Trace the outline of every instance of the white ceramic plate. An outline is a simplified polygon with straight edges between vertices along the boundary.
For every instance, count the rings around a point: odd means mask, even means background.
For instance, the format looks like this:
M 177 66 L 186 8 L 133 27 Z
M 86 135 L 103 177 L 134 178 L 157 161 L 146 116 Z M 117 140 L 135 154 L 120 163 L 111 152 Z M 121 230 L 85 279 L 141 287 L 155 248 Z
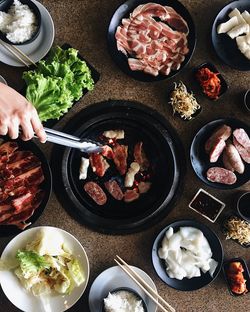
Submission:
M 109 292 L 116 288 L 121 287 L 127 287 L 135 290 L 144 300 L 147 306 L 149 312 L 155 312 L 157 308 L 156 304 L 148 297 L 126 273 L 122 271 L 122 270 L 118 265 L 113 267 L 109 268 L 101 273 L 94 281 L 91 287 L 89 294 L 89 307 L 91 312 L 101 312 L 102 300 L 107 296 Z M 156 291 L 158 291 L 154 283 L 150 277 L 142 270 L 137 267 L 131 266 L 145 281 L 150 286 Z
M 37 37 L 34 41 L 28 44 L 24 45 L 18 45 L 17 47 L 32 59 L 35 63 L 42 59 L 49 51 L 53 43 L 55 34 L 54 28 L 54 24 L 51 16 L 47 10 L 39 1 L 33 0 L 33 1 L 38 7 L 40 11 L 41 15 L 41 27 L 40 32 Z M 6 49 L 0 44 L 0 61 L 8 65 L 19 67 L 23 67 L 25 65 L 21 62 Z
M 40 227 L 36 227 L 25 231 L 13 238 L 3 251 L 1 258 L 3 261 L 14 259 L 18 249 L 24 248 L 28 242 L 32 240 L 38 231 L 42 229 L 53 232 L 59 232 L 63 237 L 65 241 L 65 245 L 69 248 L 74 256 L 79 260 L 80 264 L 84 271 L 85 275 L 85 282 L 80 286 L 74 288 L 70 295 L 60 295 L 56 294 L 40 297 L 35 297 L 32 293 L 25 290 L 12 270 L 0 271 L 0 281 L 3 291 L 9 300 L 18 308 L 26 312 L 61 312 L 65 311 L 74 305 L 82 295 L 87 285 L 89 277 L 89 262 L 85 250 L 76 238 L 64 230 L 58 228 L 46 226 L 42 226 Z

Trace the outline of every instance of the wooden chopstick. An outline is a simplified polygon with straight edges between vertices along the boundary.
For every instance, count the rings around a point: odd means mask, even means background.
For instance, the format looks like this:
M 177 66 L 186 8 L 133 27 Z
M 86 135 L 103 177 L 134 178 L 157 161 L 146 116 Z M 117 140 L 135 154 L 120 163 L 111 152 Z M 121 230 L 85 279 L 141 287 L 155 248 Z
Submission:
M 120 260 L 114 259 L 114 260 L 121 268 L 124 272 L 128 274 L 133 281 L 153 300 L 158 306 L 162 311 L 167 312 L 169 311 L 167 310 L 168 309 L 172 312 L 175 312 L 175 309 L 169 304 L 152 288 L 139 276 L 137 272 L 136 272 L 122 259 L 117 255 L 117 258 Z M 166 309 L 160 302 L 157 301 L 157 300 L 154 296 L 155 296 L 168 308 Z M 120 263 L 121 261 L 122 263 L 122 264 Z
M 29 67 L 31 65 L 27 63 L 25 62 L 27 61 L 36 66 L 37 66 L 30 57 L 29 57 L 22 51 L 15 46 L 7 43 L 0 39 L 0 43 L 11 53 L 22 62 L 25 66 Z

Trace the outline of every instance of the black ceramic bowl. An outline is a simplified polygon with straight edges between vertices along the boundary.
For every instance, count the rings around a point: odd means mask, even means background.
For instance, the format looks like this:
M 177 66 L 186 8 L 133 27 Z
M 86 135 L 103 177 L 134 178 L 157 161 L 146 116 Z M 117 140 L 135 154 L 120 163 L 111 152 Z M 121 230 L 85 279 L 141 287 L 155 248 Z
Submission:
M 220 11 L 215 18 L 213 23 L 212 28 L 211 38 L 214 49 L 220 59 L 226 64 L 235 69 L 242 71 L 250 71 L 250 62 L 240 51 L 237 46 L 236 40 L 231 39 L 227 34 L 217 34 L 217 28 L 220 23 L 223 23 L 229 20 L 228 14 L 236 7 L 241 13 L 245 10 L 250 11 L 250 0 L 236 0 L 238 1 L 233 1 L 226 4 Z
M 189 33 L 187 38 L 189 51 L 181 65 L 180 69 L 171 71 L 169 75 L 164 75 L 160 74 L 156 77 L 145 73 L 141 71 L 132 71 L 128 64 L 128 57 L 118 50 L 115 35 L 118 26 L 120 25 L 123 18 L 128 18 L 130 13 L 137 7 L 142 4 L 150 2 L 149 0 L 128 0 L 118 7 L 111 19 L 109 27 L 107 36 L 108 42 L 108 47 L 112 58 L 117 64 L 121 69 L 124 72 L 128 75 L 133 77 L 134 79 L 146 82 L 158 81 L 160 80 L 167 79 L 174 76 L 182 70 L 189 62 L 193 54 L 195 48 L 196 42 L 196 32 L 194 23 L 192 18 L 190 14 L 183 4 L 176 0 L 158 0 L 152 1 L 165 6 L 169 6 L 173 8 L 179 14 L 184 18 L 188 25 L 189 29 Z
M 32 10 L 36 17 L 37 23 L 37 28 L 33 35 L 30 39 L 20 43 L 14 43 L 8 40 L 5 34 L 0 31 L 0 39 L 12 45 L 22 45 L 30 43 L 36 39 L 40 31 L 41 25 L 41 14 L 39 9 L 35 3 L 33 1 L 29 0 L 20 0 L 21 3 L 30 6 L 28 7 Z M 7 12 L 13 3 L 13 0 L 5 0 L 0 3 L 0 11 Z
M 194 71 L 194 75 L 197 82 L 198 80 L 196 76 L 199 70 L 203 68 L 207 68 L 214 73 L 218 73 L 218 75 L 217 75 L 220 80 L 221 84 L 221 87 L 220 92 L 217 99 L 214 99 L 208 96 L 203 92 L 204 95 L 211 100 L 217 100 L 227 91 L 228 87 L 228 85 L 224 78 L 219 72 L 215 66 L 211 63 L 210 62 L 206 62 L 199 65 L 200 66 L 195 67 Z M 203 90 L 203 89 L 201 85 L 199 84 L 201 88 L 202 92 Z
M 228 289 L 231 295 L 237 297 L 244 295 L 246 293 L 242 294 L 238 294 L 232 291 L 231 284 L 229 277 L 227 273 L 228 269 L 230 264 L 234 262 L 240 262 L 242 266 L 244 271 L 242 273 L 246 282 L 246 287 L 249 292 L 250 290 L 250 277 L 248 268 L 244 259 L 240 258 L 235 258 L 228 260 L 224 261 L 222 268 L 224 276 L 225 279 L 227 283 Z
M 205 143 L 215 130 L 219 127 L 225 124 L 231 127 L 233 132 L 237 128 L 243 128 L 250 136 L 250 127 L 242 121 L 232 118 L 224 118 L 212 121 L 206 124 L 198 131 L 193 140 L 191 145 L 190 152 L 190 158 L 192 166 L 197 176 L 205 183 L 211 187 L 222 189 L 233 189 L 238 187 L 248 182 L 250 175 L 250 165 L 245 162 L 245 170 L 243 174 L 236 173 L 237 180 L 234 184 L 230 185 L 223 184 L 212 182 L 207 179 L 206 174 L 207 170 L 211 167 L 224 167 L 221 155 L 216 163 L 210 163 L 209 159 L 209 155 L 205 151 Z
M 114 294 L 118 293 L 122 291 L 125 291 L 134 295 L 138 300 L 142 302 L 142 307 L 143 305 L 144 312 L 148 312 L 148 310 L 145 302 L 141 296 L 134 290 L 130 288 L 126 287 L 119 287 L 121 288 L 117 288 L 109 292 L 109 293 Z M 105 309 L 104 300 L 103 301 L 101 312 L 106 312 L 107 310 Z M 107 295 L 104 299 L 109 295 L 107 293 Z
M 15 141 L 19 144 L 18 145 L 20 151 L 31 151 L 34 155 L 38 157 L 41 163 L 42 170 L 45 178 L 40 187 L 44 192 L 45 194 L 40 205 L 35 209 L 34 214 L 25 222 L 31 222 L 32 225 L 40 217 L 48 203 L 51 194 L 52 188 L 52 176 L 49 164 L 45 155 L 42 151 L 34 142 L 30 140 L 25 142 L 19 139 Z M 0 225 L 0 237 L 15 235 L 23 231 L 13 225 Z M 0 137 L 2 139 L 5 141 L 9 141 L 9 138 L 5 137 Z
M 221 269 L 224 254 L 222 245 L 217 235 L 209 228 L 203 224 L 196 221 L 190 220 L 179 220 L 168 225 L 159 233 L 155 240 L 153 244 L 152 253 L 152 260 L 154 268 L 157 274 L 161 279 L 165 283 L 169 286 L 175 289 L 183 291 L 190 291 L 197 290 L 201 288 L 206 286 L 216 279 Z M 165 261 L 158 256 L 158 251 L 160 247 L 161 249 L 162 242 L 166 232 L 171 226 L 173 228 L 174 232 L 178 231 L 180 227 L 193 227 L 198 229 L 202 231 L 210 246 L 212 253 L 212 258 L 218 262 L 218 265 L 212 278 L 209 273 L 201 273 L 201 277 L 195 277 L 190 279 L 186 278 L 179 280 L 174 278 L 170 278 L 166 272 L 166 268 Z

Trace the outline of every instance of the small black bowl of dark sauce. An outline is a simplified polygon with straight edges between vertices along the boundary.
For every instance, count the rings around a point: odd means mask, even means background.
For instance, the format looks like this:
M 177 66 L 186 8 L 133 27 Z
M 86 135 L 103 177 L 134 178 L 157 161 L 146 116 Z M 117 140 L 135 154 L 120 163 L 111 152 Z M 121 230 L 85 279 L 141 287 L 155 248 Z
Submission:
M 250 222 L 250 192 L 247 192 L 243 194 L 239 197 L 237 204 L 237 210 L 240 216 L 245 220 L 249 222 Z
M 189 207 L 199 213 L 212 222 L 215 222 L 219 215 L 221 213 L 225 206 L 225 204 L 204 190 L 203 189 L 199 189 L 199 190 L 196 194 L 192 200 L 189 205 Z

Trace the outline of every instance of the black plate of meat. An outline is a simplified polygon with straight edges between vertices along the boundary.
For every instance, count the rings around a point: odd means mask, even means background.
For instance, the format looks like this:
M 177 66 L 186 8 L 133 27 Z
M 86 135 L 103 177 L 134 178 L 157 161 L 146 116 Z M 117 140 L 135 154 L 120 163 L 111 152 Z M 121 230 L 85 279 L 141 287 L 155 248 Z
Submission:
M 81 221 L 99 231 L 110 233 L 121 233 L 134 232 L 151 225 L 169 212 L 175 199 L 180 186 L 180 179 L 183 172 L 184 162 L 180 158 L 183 152 L 179 140 L 174 131 L 164 118 L 155 111 L 144 105 L 128 101 L 109 101 L 92 105 L 81 112 L 66 125 L 64 132 L 72 134 L 82 138 L 88 138 L 109 145 L 112 149 L 115 156 L 111 159 L 97 154 L 97 160 L 76 150 L 68 148 L 55 147 L 52 156 L 52 166 L 59 180 L 63 182 L 56 185 L 56 193 L 65 207 Z M 131 163 L 136 161 L 140 164 L 140 169 L 135 176 L 131 186 L 126 186 L 125 178 Z M 124 139 L 118 139 L 114 142 L 105 139 L 103 133 L 110 130 L 124 130 Z M 90 165 L 87 172 L 87 177 L 84 181 L 79 179 L 79 172 L 81 161 L 81 157 L 90 158 Z M 142 158 L 148 160 L 142 164 L 135 155 Z M 65 189 L 63 195 L 61 189 Z M 123 165 L 118 164 L 125 164 L 125 170 Z
M 212 121 L 203 126 L 196 134 L 192 142 L 190 150 L 190 155 L 191 163 L 196 174 L 203 182 L 212 187 L 222 189 L 234 189 L 248 182 L 250 175 L 250 164 L 249 147 L 244 147 L 237 141 L 241 142 L 242 134 L 240 131 L 240 138 L 238 137 L 239 133 L 236 134 L 238 140 L 234 137 L 233 132 L 237 129 L 244 129 L 245 134 L 250 135 L 250 129 L 248 125 L 239 120 L 231 118 L 225 118 Z M 218 129 L 222 129 L 217 134 L 216 133 Z M 246 144 L 249 144 L 249 137 Z
M 248 268 L 246 263 L 244 259 L 242 258 L 235 258 L 228 260 L 224 261 L 222 269 L 223 271 L 224 277 L 227 283 L 228 289 L 231 295 L 236 297 L 244 295 L 250 291 L 250 277 Z
M 38 146 L 34 142 L 30 141 L 25 142 L 21 140 L 10 140 L 6 137 L 1 138 L 2 143 L 0 146 L 0 181 L 1 185 L 0 192 L 0 204 L 1 208 L 0 225 L 0 236 L 5 236 L 17 234 L 33 223 L 39 218 L 46 206 L 50 197 L 52 186 L 52 177 L 50 167 L 45 156 Z
M 201 288 L 206 286 L 215 280 L 219 273 L 221 269 L 223 261 L 224 254 L 222 245 L 218 237 L 210 228 L 199 222 L 192 220 L 178 220 L 166 226 L 157 236 L 153 244 L 152 251 L 152 260 L 153 266 L 157 274 L 165 284 L 175 289 L 183 291 L 190 291 L 197 290 Z M 173 234 L 179 231 L 181 227 L 188 228 L 193 228 L 202 232 L 208 243 L 212 254 L 212 258 L 217 262 L 217 266 L 212 269 L 211 265 L 211 276 L 208 270 L 206 273 L 200 272 L 200 276 L 190 278 L 184 277 L 183 279 L 179 279 L 169 276 L 170 273 L 166 273 L 166 263 L 164 259 L 160 258 L 159 253 L 159 249 L 162 248 L 163 241 L 166 236 L 166 232 L 168 231 L 171 226 L 173 230 Z M 182 236 L 181 237 L 182 242 L 179 245 L 184 246 L 185 239 L 187 240 L 188 244 L 192 244 L 193 239 L 195 244 L 202 240 L 200 238 L 196 240 L 196 233 L 191 231 L 184 240 Z M 174 241 L 178 246 L 178 239 L 172 239 L 172 244 L 170 248 L 172 249 L 172 253 L 174 253 Z M 179 272 L 182 268 L 181 266 L 175 270 Z M 189 257 L 189 264 L 193 262 Z M 183 252 L 186 247 L 181 247 Z M 198 247 L 196 247 L 195 251 L 198 252 Z M 167 243 L 164 247 L 167 248 Z
M 112 58 L 123 71 L 137 80 L 148 82 L 166 79 L 174 76 L 188 64 L 193 54 L 196 43 L 196 32 L 194 23 L 190 14 L 186 8 L 181 3 L 176 0 L 168 0 L 170 1 L 158 0 L 152 2 L 144 0 L 129 0 L 118 7 L 111 19 L 108 31 L 108 47 Z M 133 12 L 133 16 L 129 14 Z
M 215 18 L 212 27 L 212 33 L 211 37 L 213 46 L 219 58 L 225 63 L 231 67 L 238 70 L 243 71 L 250 71 L 250 60 L 241 53 L 237 46 L 236 39 L 231 39 L 226 33 L 222 33 L 218 34 L 217 31 L 217 27 L 222 23 L 226 22 L 231 18 L 228 16 L 236 7 L 242 14 L 246 10 L 250 13 L 250 4 L 249 0 L 238 0 L 229 3 L 221 9 Z

